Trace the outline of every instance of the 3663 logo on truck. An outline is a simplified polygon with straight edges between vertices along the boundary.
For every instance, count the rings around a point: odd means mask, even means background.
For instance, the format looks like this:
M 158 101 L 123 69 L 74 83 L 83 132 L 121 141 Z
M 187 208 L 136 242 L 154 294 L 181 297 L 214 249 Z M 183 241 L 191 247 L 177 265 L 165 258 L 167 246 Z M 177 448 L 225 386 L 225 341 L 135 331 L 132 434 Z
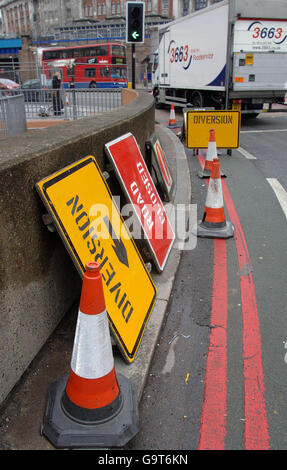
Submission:
M 168 47 L 168 53 L 170 57 L 170 63 L 181 63 L 184 70 L 188 69 L 193 61 L 201 61 L 210 60 L 214 58 L 214 54 L 210 52 L 201 53 L 199 49 L 192 49 L 187 43 L 183 46 L 176 46 L 176 42 L 173 40 L 171 40 Z
M 273 44 L 281 44 L 286 41 L 287 35 L 283 30 L 282 26 L 278 27 L 270 26 L 272 27 L 265 26 L 262 22 L 258 21 L 254 21 L 249 25 L 248 30 L 252 32 L 252 38 L 260 40 L 261 39 L 272 39 Z
M 171 40 L 169 44 L 168 51 L 169 56 L 170 54 L 170 62 L 172 63 L 183 62 L 183 67 L 186 71 L 188 69 L 190 65 L 192 60 L 192 56 L 191 51 L 188 45 L 186 44 L 183 46 L 179 46 L 175 47 L 175 41 Z

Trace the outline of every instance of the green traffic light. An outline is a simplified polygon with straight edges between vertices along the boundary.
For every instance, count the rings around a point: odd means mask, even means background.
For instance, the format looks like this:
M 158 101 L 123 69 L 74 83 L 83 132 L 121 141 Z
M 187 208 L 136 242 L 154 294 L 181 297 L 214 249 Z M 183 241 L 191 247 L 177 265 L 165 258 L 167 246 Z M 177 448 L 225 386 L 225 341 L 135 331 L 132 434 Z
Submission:
M 144 2 L 134 2 L 126 1 L 126 21 L 127 27 L 126 34 L 127 42 L 135 42 L 139 43 L 144 41 L 144 28 L 145 10 L 145 6 Z

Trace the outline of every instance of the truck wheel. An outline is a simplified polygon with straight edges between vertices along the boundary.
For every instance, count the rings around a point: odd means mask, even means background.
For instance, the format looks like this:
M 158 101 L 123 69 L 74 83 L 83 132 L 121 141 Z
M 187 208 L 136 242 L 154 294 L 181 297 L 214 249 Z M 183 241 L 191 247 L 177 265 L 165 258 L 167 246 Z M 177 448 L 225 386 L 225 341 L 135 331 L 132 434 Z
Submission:
M 191 96 L 191 103 L 194 107 L 199 108 L 203 107 L 203 98 L 202 94 L 198 91 L 194 92 L 193 92 Z

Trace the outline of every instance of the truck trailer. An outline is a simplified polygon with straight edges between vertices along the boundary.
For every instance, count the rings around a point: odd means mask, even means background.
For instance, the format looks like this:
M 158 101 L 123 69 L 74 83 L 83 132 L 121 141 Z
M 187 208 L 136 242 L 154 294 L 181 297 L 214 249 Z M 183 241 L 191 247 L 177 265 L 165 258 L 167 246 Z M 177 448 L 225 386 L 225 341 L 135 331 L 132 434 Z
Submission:
M 242 110 L 242 114 L 247 114 L 251 117 L 255 117 L 262 111 L 264 103 L 268 103 L 270 108 L 273 103 L 283 103 L 287 87 L 287 0 L 224 0 L 159 27 L 159 42 L 158 49 L 154 54 L 152 79 L 153 85 L 153 92 L 157 105 L 168 105 L 172 103 L 176 106 L 187 107 Z

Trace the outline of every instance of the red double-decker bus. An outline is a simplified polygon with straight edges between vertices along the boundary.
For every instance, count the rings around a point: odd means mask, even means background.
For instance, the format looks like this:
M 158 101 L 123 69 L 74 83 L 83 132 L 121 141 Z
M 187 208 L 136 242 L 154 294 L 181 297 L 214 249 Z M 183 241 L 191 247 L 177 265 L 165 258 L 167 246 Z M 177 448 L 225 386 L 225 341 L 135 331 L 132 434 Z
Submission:
M 42 63 L 43 71 L 47 79 L 51 79 L 56 71 L 60 71 L 63 87 L 68 88 L 73 83 L 76 88 L 112 88 L 127 87 L 127 71 L 126 46 L 118 43 L 104 43 L 100 44 L 92 44 L 81 46 L 49 48 L 42 51 Z

